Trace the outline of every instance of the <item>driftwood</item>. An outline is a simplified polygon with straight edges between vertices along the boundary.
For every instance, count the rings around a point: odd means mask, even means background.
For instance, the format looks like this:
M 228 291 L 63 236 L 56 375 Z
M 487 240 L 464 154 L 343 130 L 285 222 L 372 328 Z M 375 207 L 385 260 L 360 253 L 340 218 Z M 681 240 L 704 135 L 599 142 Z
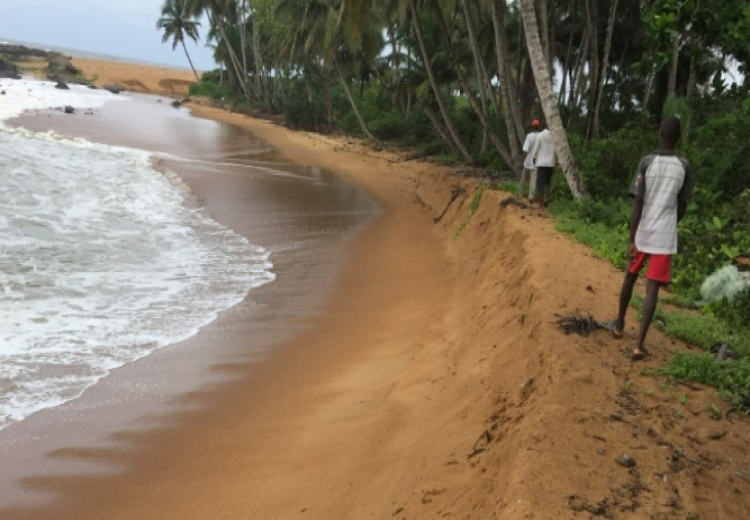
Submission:
M 439 223 L 448 211 L 450 207 L 453 203 L 458 197 L 462 191 L 460 187 L 454 185 L 451 189 L 451 198 L 446 207 L 441 214 L 437 217 L 433 219 L 435 223 Z

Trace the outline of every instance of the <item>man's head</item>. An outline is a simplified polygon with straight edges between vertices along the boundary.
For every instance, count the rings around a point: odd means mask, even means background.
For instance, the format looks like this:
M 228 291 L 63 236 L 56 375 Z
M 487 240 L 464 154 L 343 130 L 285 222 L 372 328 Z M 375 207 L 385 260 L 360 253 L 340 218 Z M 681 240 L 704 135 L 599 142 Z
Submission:
M 665 150 L 675 150 L 681 136 L 681 124 L 679 119 L 674 116 L 669 116 L 663 120 L 660 129 L 660 136 L 661 148 Z
M 535 130 L 535 131 L 540 129 L 541 124 L 539 120 L 538 119 L 534 119 L 531 124 L 532 129 Z

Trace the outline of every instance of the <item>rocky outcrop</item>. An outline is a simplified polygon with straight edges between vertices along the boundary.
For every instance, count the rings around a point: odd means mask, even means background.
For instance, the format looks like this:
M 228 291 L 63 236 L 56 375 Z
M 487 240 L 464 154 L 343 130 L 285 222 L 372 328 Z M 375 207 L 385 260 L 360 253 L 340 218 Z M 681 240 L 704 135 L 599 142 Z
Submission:
M 74 114 L 75 110 L 73 106 L 68 105 L 64 107 L 64 112 L 67 114 Z
M 68 90 L 71 88 L 63 81 L 61 80 L 57 82 L 57 83 L 55 86 L 56 89 L 64 90 Z
M 171 106 L 175 108 L 179 108 L 182 106 L 182 102 L 179 100 L 175 100 L 171 102 Z
M 0 79 L 21 79 L 17 66 L 9 60 L 0 56 Z
M 31 57 L 40 57 L 47 58 L 51 53 L 47 51 L 27 47 L 22 45 L 0 44 L 0 54 L 4 54 L 8 56 Z
M 53 54 L 48 57 L 48 67 L 50 74 L 78 75 L 82 72 L 72 64 L 71 59 L 60 54 Z

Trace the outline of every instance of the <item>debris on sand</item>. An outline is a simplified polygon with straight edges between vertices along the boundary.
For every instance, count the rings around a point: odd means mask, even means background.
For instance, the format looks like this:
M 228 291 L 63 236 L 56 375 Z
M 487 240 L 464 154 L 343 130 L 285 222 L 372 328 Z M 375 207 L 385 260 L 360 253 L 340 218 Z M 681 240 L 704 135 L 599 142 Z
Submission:
M 617 463 L 624 467 L 631 468 L 636 466 L 636 462 L 634 458 L 627 454 L 623 454 L 617 459 Z
M 598 330 L 606 328 L 603 324 L 594 319 L 594 317 L 590 315 L 586 316 L 572 314 L 563 316 L 557 315 L 558 320 L 555 322 L 561 330 L 567 334 L 575 333 L 585 337 Z

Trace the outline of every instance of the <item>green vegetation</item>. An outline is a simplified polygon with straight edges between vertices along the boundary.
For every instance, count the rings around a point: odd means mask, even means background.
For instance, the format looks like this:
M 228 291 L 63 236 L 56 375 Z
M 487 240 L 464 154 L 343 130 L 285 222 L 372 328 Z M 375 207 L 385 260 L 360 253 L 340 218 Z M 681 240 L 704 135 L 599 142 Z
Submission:
M 727 340 L 742 357 L 737 366 L 750 359 L 748 319 L 750 315 L 750 295 L 694 309 L 701 283 L 708 275 L 737 258 L 750 256 L 750 100 L 750 8 L 745 0 L 701 1 L 529 0 L 166 0 L 159 27 L 174 46 L 198 35 L 197 17 L 208 15 L 207 39 L 220 69 L 203 74 L 190 94 L 208 96 L 219 103 L 283 117 L 290 128 L 323 132 L 337 132 L 414 148 L 445 163 L 470 162 L 511 177 L 520 173 L 523 157 L 521 146 L 532 118 L 546 120 L 555 140 L 564 175 L 555 175 L 552 208 L 560 229 L 593 248 L 597 254 L 624 269 L 630 204 L 627 191 L 639 159 L 657 147 L 658 124 L 664 113 L 680 116 L 685 133 L 680 152 L 691 161 L 696 197 L 679 229 L 681 254 L 675 259 L 672 293 L 663 300 L 657 323 L 671 336 L 705 348 Z M 716 374 L 734 373 L 724 364 L 705 371 L 706 358 L 680 354 L 665 369 L 671 377 L 686 377 L 714 384 L 734 400 L 743 387 L 729 385 Z M 482 190 L 474 194 L 468 216 L 454 233 L 457 238 L 480 202 Z M 518 184 L 511 182 L 501 187 L 515 191 Z M 742 74 L 728 74 L 735 67 Z

